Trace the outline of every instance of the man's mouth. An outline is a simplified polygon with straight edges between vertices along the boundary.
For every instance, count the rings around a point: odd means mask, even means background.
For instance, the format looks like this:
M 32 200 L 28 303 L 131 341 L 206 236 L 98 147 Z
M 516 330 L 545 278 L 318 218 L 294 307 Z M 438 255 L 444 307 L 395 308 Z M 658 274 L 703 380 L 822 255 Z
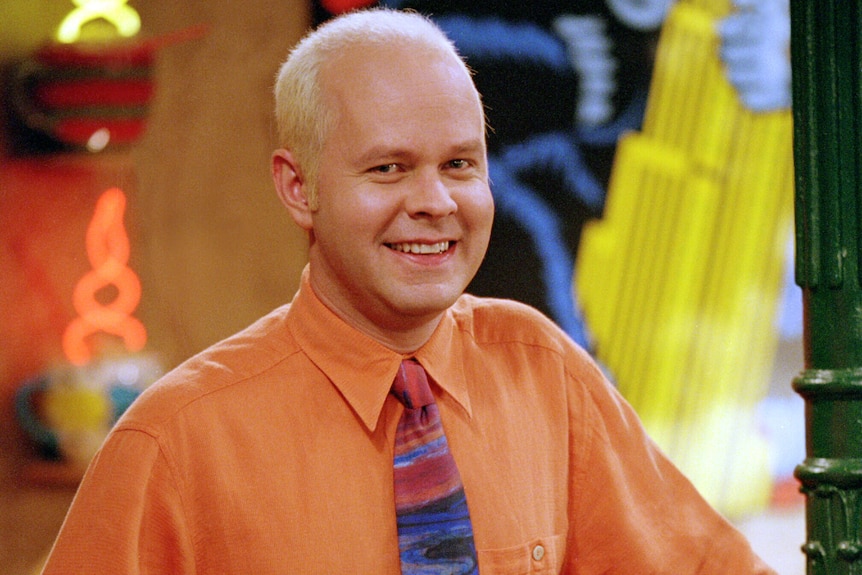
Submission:
M 450 243 L 449 241 L 444 241 L 430 244 L 418 243 L 401 243 L 387 244 L 392 250 L 413 254 L 439 254 L 443 253 L 449 249 Z

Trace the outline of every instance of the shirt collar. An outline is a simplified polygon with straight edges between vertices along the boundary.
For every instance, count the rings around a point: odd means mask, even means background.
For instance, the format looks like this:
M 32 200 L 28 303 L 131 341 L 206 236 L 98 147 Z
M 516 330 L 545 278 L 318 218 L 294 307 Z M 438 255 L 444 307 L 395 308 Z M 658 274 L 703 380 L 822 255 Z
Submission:
M 344 321 L 323 304 L 313 291 L 309 279 L 309 266 L 303 272 L 299 289 L 290 307 L 287 318 L 288 327 L 302 349 L 314 364 L 328 377 L 371 432 L 376 429 L 383 406 L 401 361 L 407 357 L 414 357 L 422 364 L 431 378 L 465 410 L 469 417 L 472 413 L 464 371 L 462 338 L 451 309 L 447 311 L 428 342 L 410 356 L 396 353 Z

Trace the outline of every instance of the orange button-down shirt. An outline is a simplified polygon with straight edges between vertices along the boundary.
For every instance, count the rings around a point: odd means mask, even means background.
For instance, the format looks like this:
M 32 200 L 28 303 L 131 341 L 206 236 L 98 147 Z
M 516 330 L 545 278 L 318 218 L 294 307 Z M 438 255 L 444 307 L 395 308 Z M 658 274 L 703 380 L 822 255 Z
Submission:
M 342 322 L 315 297 L 305 275 L 295 300 L 180 366 L 144 393 L 117 424 L 87 472 L 46 566 L 46 574 L 338 574 L 397 575 L 400 571 L 392 481 L 393 440 L 402 407 L 388 392 L 402 357 Z M 430 340 L 415 354 L 432 379 L 445 431 L 464 483 L 482 575 L 541 573 L 645 575 L 649 573 L 739 575 L 768 572 L 739 533 L 714 512 L 648 439 L 635 416 L 590 359 L 543 316 L 520 304 L 464 296 L 448 311 Z

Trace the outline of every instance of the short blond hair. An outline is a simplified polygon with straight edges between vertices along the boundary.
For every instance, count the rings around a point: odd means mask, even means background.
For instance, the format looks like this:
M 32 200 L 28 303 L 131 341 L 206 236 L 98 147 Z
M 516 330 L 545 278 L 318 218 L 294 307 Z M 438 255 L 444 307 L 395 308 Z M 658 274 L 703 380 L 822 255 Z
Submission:
M 304 37 L 292 50 L 277 74 L 274 91 L 277 132 L 279 146 L 289 149 L 294 155 L 302 171 L 312 208 L 316 207 L 317 180 L 319 173 L 321 152 L 335 121 L 333 112 L 327 108 L 320 84 L 321 69 L 340 55 L 358 46 L 402 44 L 406 47 L 422 46 L 437 51 L 449 52 L 455 56 L 469 74 L 469 70 L 458 54 L 454 45 L 437 25 L 426 17 L 411 11 L 400 11 L 384 8 L 375 8 L 350 12 L 328 21 Z

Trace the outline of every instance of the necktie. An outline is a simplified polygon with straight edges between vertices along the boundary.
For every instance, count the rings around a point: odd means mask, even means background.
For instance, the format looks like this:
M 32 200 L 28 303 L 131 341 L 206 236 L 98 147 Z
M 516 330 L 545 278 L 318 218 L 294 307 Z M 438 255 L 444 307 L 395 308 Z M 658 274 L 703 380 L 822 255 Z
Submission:
M 425 370 L 415 359 L 403 360 L 391 391 L 405 407 L 396 431 L 394 458 L 394 479 L 397 522 L 402 570 L 403 575 L 456 575 L 479 574 L 471 524 L 461 478 L 448 446 L 434 398 L 429 387 Z

